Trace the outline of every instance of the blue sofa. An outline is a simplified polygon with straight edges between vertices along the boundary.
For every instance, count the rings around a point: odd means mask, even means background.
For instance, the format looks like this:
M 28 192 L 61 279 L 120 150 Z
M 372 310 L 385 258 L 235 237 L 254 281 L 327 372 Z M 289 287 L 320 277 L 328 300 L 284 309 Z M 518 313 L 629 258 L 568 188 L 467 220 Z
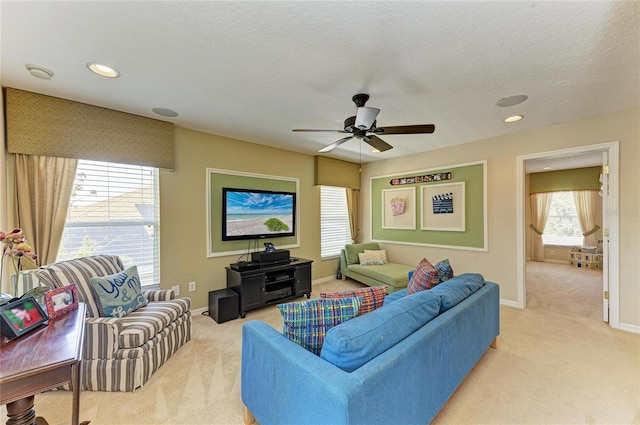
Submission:
M 426 424 L 432 420 L 484 353 L 489 346 L 494 347 L 499 333 L 499 286 L 486 281 L 479 274 L 465 274 L 454 278 L 429 290 L 407 296 L 406 289 L 387 296 L 383 307 L 343 323 L 329 330 L 320 356 L 315 355 L 285 337 L 266 323 L 259 321 L 248 322 L 243 327 L 242 341 L 241 392 L 245 410 L 245 423 L 250 424 L 257 419 L 261 425 L 310 424 L 405 424 Z

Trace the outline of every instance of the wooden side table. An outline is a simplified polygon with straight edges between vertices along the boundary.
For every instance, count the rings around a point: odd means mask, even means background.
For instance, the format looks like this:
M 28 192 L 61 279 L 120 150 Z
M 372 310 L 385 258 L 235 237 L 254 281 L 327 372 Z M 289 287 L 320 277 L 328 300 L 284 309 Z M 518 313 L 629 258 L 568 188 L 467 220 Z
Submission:
M 78 309 L 54 320 L 50 320 L 49 324 L 22 337 L 9 342 L 0 341 L 0 404 L 7 404 L 8 420 L 6 425 L 15 425 L 48 424 L 44 418 L 37 417 L 33 408 L 36 394 L 70 383 L 73 389 L 72 425 L 79 425 L 79 409 L 81 385 L 81 363 L 86 311 L 86 304 L 80 303 Z

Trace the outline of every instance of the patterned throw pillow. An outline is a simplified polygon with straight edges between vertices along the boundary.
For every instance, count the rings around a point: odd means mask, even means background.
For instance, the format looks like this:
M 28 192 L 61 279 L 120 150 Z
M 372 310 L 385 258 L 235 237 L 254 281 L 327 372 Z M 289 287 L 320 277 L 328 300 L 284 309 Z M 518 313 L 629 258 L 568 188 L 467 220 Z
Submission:
M 357 316 L 362 302 L 362 298 L 345 298 L 341 299 L 315 299 L 307 301 L 282 304 L 277 306 L 284 318 L 283 335 L 316 355 L 320 354 L 327 331 L 333 327 Z
M 383 286 L 379 286 L 362 288 L 340 292 L 326 293 L 320 293 L 320 299 L 335 299 L 355 297 L 362 297 L 362 302 L 358 316 L 363 315 L 376 309 L 382 306 L 387 293 L 387 285 Z
M 366 252 L 358 254 L 359 260 L 360 265 L 382 265 L 387 263 L 386 250 L 364 250 Z
M 104 277 L 94 277 L 90 278 L 90 282 L 99 313 L 101 317 L 115 317 L 119 318 L 123 317 L 148 303 L 147 298 L 143 295 L 136 265 L 124 270 L 124 271 Z
M 365 249 L 364 253 L 376 258 L 380 259 L 379 260 L 382 264 L 386 264 L 388 263 L 386 251 L 385 249 L 379 250 L 371 250 Z
M 440 283 L 449 280 L 455 275 L 448 259 L 444 259 L 439 262 L 434 266 L 438 273 L 439 281 Z
M 439 283 L 438 271 L 434 267 L 426 258 L 423 258 L 417 266 L 407 286 L 407 295 L 408 295 L 429 289 L 435 286 Z

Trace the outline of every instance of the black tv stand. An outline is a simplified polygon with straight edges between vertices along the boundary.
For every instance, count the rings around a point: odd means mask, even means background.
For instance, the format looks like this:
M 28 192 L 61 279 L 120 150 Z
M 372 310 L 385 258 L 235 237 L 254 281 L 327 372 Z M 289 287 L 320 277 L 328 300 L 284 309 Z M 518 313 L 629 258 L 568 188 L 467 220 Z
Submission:
M 231 289 L 239 294 L 240 302 L 240 314 L 242 318 L 246 317 L 246 312 L 305 295 L 309 298 L 311 294 L 311 268 L 312 260 L 297 258 L 282 264 L 277 264 L 246 270 L 236 270 L 232 266 L 226 267 L 227 275 L 227 288 Z

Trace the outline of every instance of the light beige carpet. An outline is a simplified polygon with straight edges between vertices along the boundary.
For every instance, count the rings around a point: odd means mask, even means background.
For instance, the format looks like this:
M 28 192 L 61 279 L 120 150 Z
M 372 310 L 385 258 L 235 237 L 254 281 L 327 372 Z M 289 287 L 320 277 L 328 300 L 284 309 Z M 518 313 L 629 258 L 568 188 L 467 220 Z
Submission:
M 489 349 L 434 420 L 438 424 L 640 424 L 640 336 L 615 330 L 593 318 L 553 311 L 533 306 L 526 310 L 501 307 L 501 334 L 498 340 L 498 349 Z M 242 424 L 239 371 L 240 367 L 241 325 L 249 320 L 263 320 L 279 329 L 283 321 L 274 306 L 247 314 L 247 318 L 220 324 L 205 316 L 194 317 L 194 339 L 178 351 L 151 379 L 145 387 L 133 393 L 106 393 L 86 392 L 82 393 L 81 420 L 91 420 L 92 425 L 119 424 Z M 51 392 L 36 396 L 37 413 L 46 417 L 51 425 L 70 424 L 71 394 L 67 392 Z M 313 286 L 314 298 L 321 292 L 361 286 L 353 282 L 332 281 Z M 402 408 L 403 393 L 393 397 L 381 392 L 380 399 L 371 402 L 392 402 L 395 408 Z M 529 296 L 535 296 L 535 286 L 528 282 Z M 7 412 L 3 406 L 1 419 Z

